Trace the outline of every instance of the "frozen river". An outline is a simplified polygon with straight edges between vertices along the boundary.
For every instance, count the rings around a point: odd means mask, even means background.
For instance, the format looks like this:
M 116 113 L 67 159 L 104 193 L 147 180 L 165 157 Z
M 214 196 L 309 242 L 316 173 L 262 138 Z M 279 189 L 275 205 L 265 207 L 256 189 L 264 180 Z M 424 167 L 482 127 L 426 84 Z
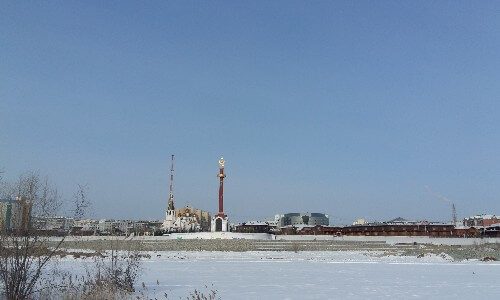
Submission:
M 403 299 L 463 299 L 496 298 L 500 293 L 500 263 L 471 261 L 463 262 L 452 262 L 445 256 L 430 256 L 422 258 L 393 256 L 380 258 L 377 253 L 359 252 L 228 252 L 158 252 L 153 255 L 152 259 L 144 261 L 144 273 L 139 282 L 145 282 L 147 289 L 159 298 L 167 293 L 169 300 L 184 297 L 194 290 L 213 285 L 222 299 L 380 299 L 384 298 Z

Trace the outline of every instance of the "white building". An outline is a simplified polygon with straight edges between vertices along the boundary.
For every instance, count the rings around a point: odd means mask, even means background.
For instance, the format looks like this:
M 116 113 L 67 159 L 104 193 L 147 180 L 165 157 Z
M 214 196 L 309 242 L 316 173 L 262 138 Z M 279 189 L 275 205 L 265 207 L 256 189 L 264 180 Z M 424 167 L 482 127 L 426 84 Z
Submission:
M 130 231 L 134 228 L 134 225 L 132 221 L 128 220 L 117 220 L 107 219 L 98 220 L 97 229 L 100 233 L 105 234 L 119 234 L 128 235 Z
M 126 235 L 130 232 L 133 227 L 133 222 L 128 220 L 118 220 L 113 223 L 113 228 L 114 232 L 118 231 L 119 232 Z
M 354 226 L 359 225 L 363 225 L 367 224 L 366 220 L 364 218 L 360 218 L 358 219 L 351 224 Z
M 102 233 L 112 233 L 114 220 L 101 219 L 98 223 L 98 231 Z
M 69 231 L 74 225 L 74 219 L 65 217 L 46 217 L 42 218 L 38 217 L 33 217 L 32 222 L 34 227 L 40 230 L 55 231 Z
M 98 226 L 99 222 L 98 220 L 88 219 L 84 219 L 82 220 L 78 220 L 74 222 L 74 226 L 77 227 L 81 227 L 81 231 L 89 232 L 93 232 L 94 233 L 98 231 Z

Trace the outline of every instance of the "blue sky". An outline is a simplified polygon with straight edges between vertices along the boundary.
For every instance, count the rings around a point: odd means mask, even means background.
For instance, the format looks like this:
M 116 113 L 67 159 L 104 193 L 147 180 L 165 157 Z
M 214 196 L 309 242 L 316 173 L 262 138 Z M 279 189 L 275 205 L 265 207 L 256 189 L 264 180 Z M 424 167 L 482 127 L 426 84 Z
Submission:
M 269 218 L 278 213 L 297 211 L 327 212 L 335 223 L 349 223 L 358 216 L 378 221 L 400 216 L 411 219 L 450 220 L 450 206 L 431 194 L 425 186 L 455 202 L 460 217 L 477 213 L 500 213 L 500 99 L 500 6 L 499 2 L 425 1 L 153 1 L 143 3 L 128 1 L 1 1 L 0 14 L 0 166 L 9 180 L 30 169 L 48 175 L 66 197 L 70 197 L 77 183 L 88 183 L 96 217 L 162 219 L 167 200 L 170 153 L 176 155 L 175 195 L 177 207 L 187 203 L 214 213 L 217 207 L 217 160 L 222 154 L 228 162 L 224 205 L 232 221 Z

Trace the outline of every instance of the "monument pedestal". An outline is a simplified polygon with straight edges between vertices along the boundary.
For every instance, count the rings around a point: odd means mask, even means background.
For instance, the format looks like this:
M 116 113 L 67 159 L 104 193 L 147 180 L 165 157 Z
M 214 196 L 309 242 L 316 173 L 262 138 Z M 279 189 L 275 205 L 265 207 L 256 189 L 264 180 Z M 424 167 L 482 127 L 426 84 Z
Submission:
M 211 231 L 214 232 L 229 232 L 229 224 L 227 216 L 224 216 L 218 215 L 214 217 L 213 216 L 211 223 Z

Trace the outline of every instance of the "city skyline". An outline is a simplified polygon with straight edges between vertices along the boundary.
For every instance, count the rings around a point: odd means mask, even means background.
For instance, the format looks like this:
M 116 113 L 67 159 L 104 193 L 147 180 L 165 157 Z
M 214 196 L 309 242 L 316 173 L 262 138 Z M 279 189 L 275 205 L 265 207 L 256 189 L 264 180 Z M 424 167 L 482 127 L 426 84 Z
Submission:
M 231 222 L 267 219 L 280 212 L 321 212 L 329 215 L 333 223 L 349 223 L 358 218 L 383 221 L 398 217 L 444 221 L 451 220 L 451 207 L 436 194 L 455 202 L 459 219 L 478 213 L 499 214 L 500 146 L 500 103 L 495 99 L 500 92 L 500 34 L 499 3 L 440 2 L 406 3 L 391 2 L 377 3 L 328 2 L 308 4 L 292 1 L 263 2 L 157 3 L 146 8 L 139 3 L 126 2 L 118 4 L 89 1 L 82 3 L 25 3 L 8 1 L 1 3 L 0 34 L 5 42 L 0 47 L 0 164 L 4 180 L 12 180 L 25 171 L 36 170 L 50 178 L 68 198 L 78 183 L 88 184 L 95 217 L 123 219 L 163 219 L 168 199 L 170 155 L 175 154 L 175 200 L 178 207 L 188 204 L 215 214 L 217 210 L 217 160 L 222 154 L 227 161 L 227 180 L 224 184 L 224 205 Z

